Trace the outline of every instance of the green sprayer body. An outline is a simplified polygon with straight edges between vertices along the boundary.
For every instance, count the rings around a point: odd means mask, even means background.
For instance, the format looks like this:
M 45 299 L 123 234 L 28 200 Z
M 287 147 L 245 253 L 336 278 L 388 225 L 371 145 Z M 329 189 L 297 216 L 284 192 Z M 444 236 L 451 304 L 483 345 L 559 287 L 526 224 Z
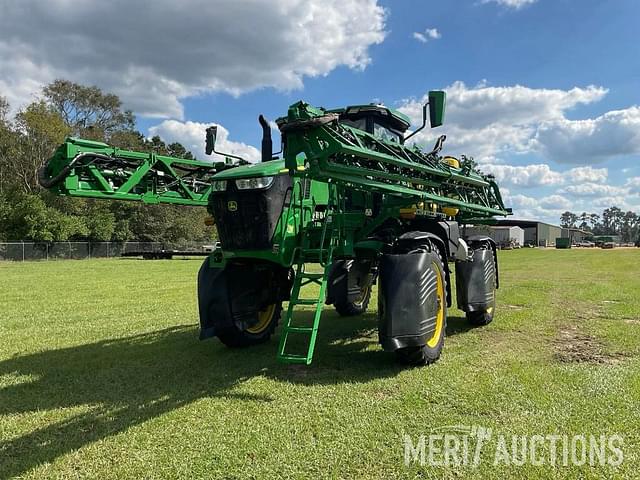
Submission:
M 404 135 L 409 126 L 408 117 L 378 104 L 327 110 L 299 102 L 290 106 L 286 116 L 277 119 L 283 147 L 281 158 L 272 159 L 270 135 L 263 119 L 263 162 L 204 162 L 122 150 L 103 143 L 71 138 L 61 145 L 41 173 L 41 184 L 61 195 L 207 207 L 215 222 L 220 243 L 201 268 L 199 276 L 199 298 L 201 338 L 217 336 L 230 347 L 264 342 L 275 330 L 283 300 L 289 302 L 277 356 L 284 362 L 311 363 L 323 303 L 352 306 L 376 284 L 385 256 L 406 255 L 404 244 L 421 245 L 422 250 L 436 252 L 441 260 L 447 305 L 451 303 L 448 261 L 469 262 L 474 253 L 471 243 L 462 240 L 457 223 L 485 222 L 494 217 L 508 215 L 494 179 L 462 166 L 456 159 L 440 156 L 443 137 L 431 152 L 404 144 Z M 388 350 L 416 349 L 415 339 L 407 342 L 400 338 L 415 336 L 421 343 L 432 330 L 395 334 L 392 318 L 380 327 L 381 344 Z M 444 92 L 430 92 L 430 116 L 432 127 L 441 123 L 444 110 Z M 495 269 L 493 282 L 497 288 L 497 260 L 489 239 L 480 239 L 475 248 L 493 251 Z M 293 334 L 307 338 L 300 353 L 291 353 Z M 297 325 L 293 318 L 300 309 L 308 311 L 305 326 Z M 316 285 L 311 298 L 301 298 L 307 285 Z M 317 263 L 314 274 L 306 266 Z M 469 304 L 465 311 L 479 311 Z

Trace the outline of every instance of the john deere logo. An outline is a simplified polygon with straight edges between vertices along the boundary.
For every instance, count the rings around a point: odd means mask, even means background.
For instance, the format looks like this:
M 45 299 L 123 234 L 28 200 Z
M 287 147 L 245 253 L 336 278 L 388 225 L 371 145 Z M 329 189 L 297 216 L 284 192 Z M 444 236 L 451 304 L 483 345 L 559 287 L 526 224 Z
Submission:
M 238 206 L 236 201 L 229 201 L 227 205 L 229 211 L 233 212 L 237 211 Z

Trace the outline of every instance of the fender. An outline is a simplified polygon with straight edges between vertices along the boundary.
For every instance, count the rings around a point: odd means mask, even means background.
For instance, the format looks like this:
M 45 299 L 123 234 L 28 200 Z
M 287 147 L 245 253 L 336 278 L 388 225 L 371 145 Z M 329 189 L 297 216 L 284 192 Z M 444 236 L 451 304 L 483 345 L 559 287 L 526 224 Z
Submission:
M 488 243 L 493 251 L 495 267 L 496 283 L 496 289 L 500 288 L 499 287 L 499 271 L 498 267 L 497 246 L 496 242 L 491 238 L 487 236 L 481 235 L 472 235 L 467 238 L 470 247 L 473 249 L 479 248 L 483 243 Z
M 406 242 L 413 241 L 417 242 L 423 239 L 429 239 L 437 247 L 443 262 L 443 264 L 446 282 L 446 299 L 448 308 L 452 306 L 452 298 L 451 287 L 450 270 L 448 264 L 448 250 L 444 240 L 438 235 L 434 233 L 420 231 L 422 232 L 409 232 L 400 236 L 398 240 Z M 439 222 L 443 224 L 447 222 Z

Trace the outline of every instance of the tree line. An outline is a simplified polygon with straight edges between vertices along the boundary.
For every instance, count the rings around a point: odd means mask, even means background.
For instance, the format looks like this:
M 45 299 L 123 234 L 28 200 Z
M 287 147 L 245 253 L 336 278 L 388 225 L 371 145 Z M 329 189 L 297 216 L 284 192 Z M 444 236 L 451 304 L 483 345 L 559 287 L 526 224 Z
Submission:
M 638 240 L 640 236 L 640 216 L 632 211 L 624 211 L 615 206 L 603 210 L 602 214 L 582 212 L 581 214 L 576 214 L 569 211 L 563 212 L 560 218 L 561 226 L 567 228 L 578 228 L 582 230 L 590 232 L 594 235 L 619 235 L 622 242 L 634 242 Z
M 104 142 L 116 147 L 192 159 L 193 155 L 180 143 L 165 144 L 157 135 L 149 139 L 136 129 L 136 119 L 132 112 L 123 109 L 119 98 L 94 86 L 85 86 L 62 80 L 56 80 L 42 89 L 35 100 L 12 116 L 7 98 L 0 96 L 0 241 L 20 240 L 43 241 L 154 241 L 159 242 L 210 241 L 215 232 L 203 223 L 208 213 L 202 208 L 162 205 L 146 205 L 133 202 L 107 201 L 55 196 L 38 185 L 37 171 L 69 135 Z

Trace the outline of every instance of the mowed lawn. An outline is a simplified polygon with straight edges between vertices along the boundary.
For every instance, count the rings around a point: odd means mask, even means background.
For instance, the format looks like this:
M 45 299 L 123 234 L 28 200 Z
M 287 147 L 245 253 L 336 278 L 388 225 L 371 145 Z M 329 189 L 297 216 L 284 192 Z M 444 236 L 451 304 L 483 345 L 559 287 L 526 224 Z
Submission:
M 261 347 L 230 351 L 216 340 L 198 341 L 195 280 L 201 260 L 148 261 L 133 259 L 0 263 L 0 478 L 306 478 L 444 478 L 560 478 L 583 477 L 637 478 L 640 460 L 640 249 L 590 250 L 531 249 L 500 252 L 501 283 L 497 317 L 488 327 L 469 329 L 460 311 L 451 307 L 444 354 L 435 366 L 403 370 L 378 346 L 375 309 L 361 317 L 341 318 L 327 306 L 312 367 L 279 365 L 275 360 L 277 337 Z M 478 426 L 506 435 L 620 434 L 623 438 L 624 463 L 618 467 L 493 466 L 493 450 L 483 451 L 479 466 L 437 467 L 404 464 L 403 434 L 417 437 L 451 425 Z

